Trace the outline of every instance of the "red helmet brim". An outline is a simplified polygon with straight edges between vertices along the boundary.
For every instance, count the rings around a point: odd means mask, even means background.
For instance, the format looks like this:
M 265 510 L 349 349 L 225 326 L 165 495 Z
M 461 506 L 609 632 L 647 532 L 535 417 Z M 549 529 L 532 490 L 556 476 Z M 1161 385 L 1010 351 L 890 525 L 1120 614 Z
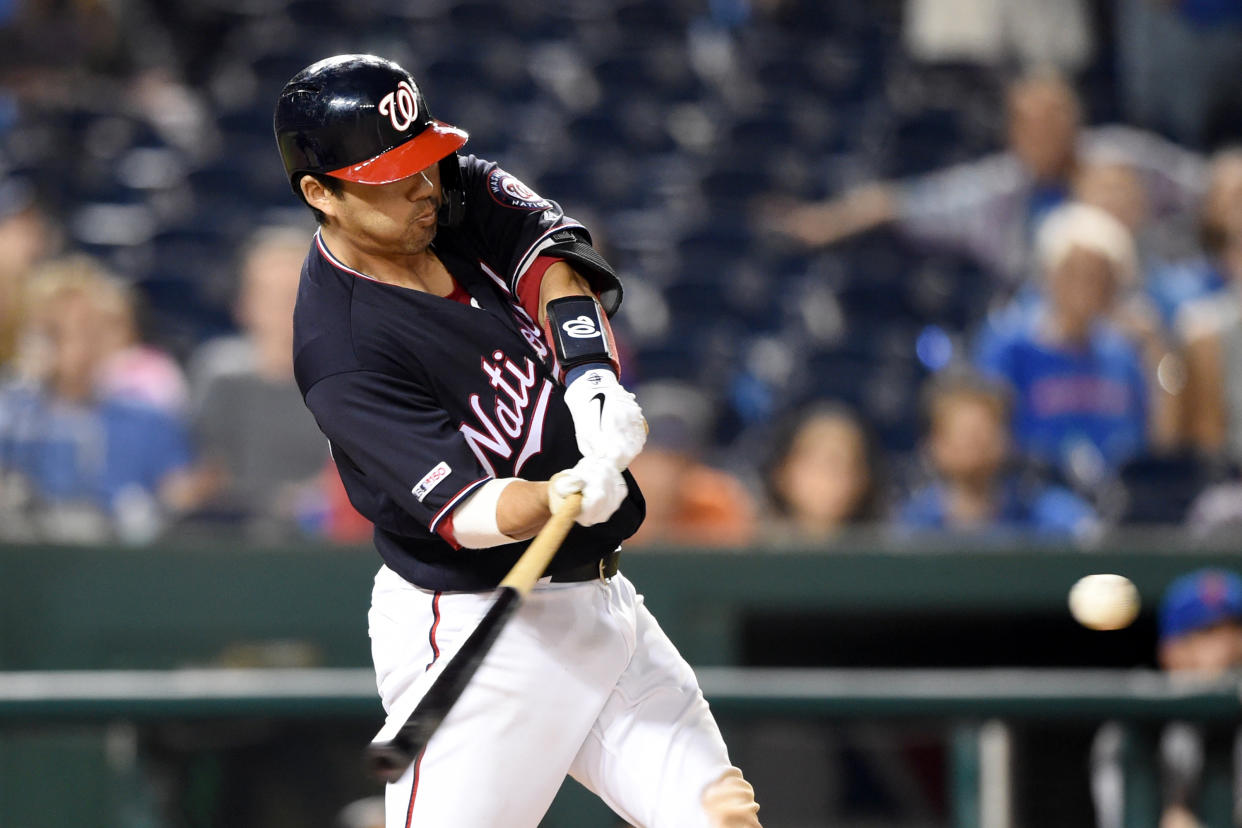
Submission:
M 412 139 L 368 160 L 327 172 L 330 176 L 359 183 L 373 185 L 385 184 L 400 180 L 416 174 L 461 148 L 467 142 L 468 132 L 438 121 L 433 121 L 424 131 Z

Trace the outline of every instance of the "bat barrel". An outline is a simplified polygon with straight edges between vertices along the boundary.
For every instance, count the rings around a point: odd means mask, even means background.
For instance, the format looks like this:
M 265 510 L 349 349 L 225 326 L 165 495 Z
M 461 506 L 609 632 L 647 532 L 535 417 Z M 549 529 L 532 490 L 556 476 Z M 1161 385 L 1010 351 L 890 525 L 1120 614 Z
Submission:
M 404 774 L 416 756 L 405 746 L 398 743 L 398 739 L 385 743 L 374 743 L 368 746 L 365 752 L 366 756 L 366 764 L 370 772 L 385 783 L 396 783 Z

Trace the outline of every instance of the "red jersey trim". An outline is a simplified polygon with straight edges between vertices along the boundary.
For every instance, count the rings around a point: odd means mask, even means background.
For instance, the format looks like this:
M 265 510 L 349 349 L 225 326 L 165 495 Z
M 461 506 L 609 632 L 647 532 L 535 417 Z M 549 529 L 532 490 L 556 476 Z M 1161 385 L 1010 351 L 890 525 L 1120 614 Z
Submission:
M 440 597 L 442 593 L 440 591 L 436 591 L 433 597 L 432 607 L 433 617 L 433 623 L 429 631 L 428 640 L 433 653 L 433 657 L 424 670 L 429 670 L 440 656 L 440 651 L 436 639 L 436 633 L 441 619 L 439 605 Z
M 467 485 L 451 498 L 434 516 L 429 525 L 431 531 L 439 533 L 438 527 L 443 519 L 466 497 L 485 483 L 494 478 L 486 476 Z
M 450 276 L 453 280 L 453 289 L 445 298 L 462 304 L 471 305 L 472 298 L 468 291 L 450 274 Z
M 574 222 L 572 223 L 558 224 L 548 230 L 533 242 L 519 260 L 518 265 L 515 269 L 513 276 L 515 289 L 520 289 L 520 284 L 530 267 L 531 263 L 543 247 L 551 245 L 550 235 L 568 229 L 579 229 L 587 231 L 583 225 Z
M 512 293 L 501 277 L 484 262 L 480 259 L 478 263 L 485 274 L 508 296 L 512 296 Z
M 378 279 L 356 270 L 349 267 L 336 258 L 327 247 L 321 237 L 320 231 L 317 230 L 314 237 L 316 245 L 322 256 L 332 265 L 338 269 L 357 277 L 363 278 L 372 281 L 379 281 Z
M 436 590 L 432 602 L 433 622 L 429 631 L 428 638 L 433 654 L 431 661 L 427 664 L 425 671 L 429 670 L 438 660 L 440 653 L 436 639 L 436 634 L 440 620 L 439 601 L 442 593 Z M 421 763 L 426 751 L 426 746 L 421 750 L 415 762 L 409 803 L 407 807 L 406 828 L 411 828 L 413 811 L 420 780 Z
M 539 318 L 539 301 L 542 283 L 547 270 L 555 263 L 566 261 L 562 258 L 551 256 L 538 256 L 518 283 L 517 301 L 534 321 Z
M 456 539 L 454 520 L 454 513 L 450 512 L 441 522 L 436 532 L 444 540 L 455 550 L 459 550 L 461 546 L 460 542 Z

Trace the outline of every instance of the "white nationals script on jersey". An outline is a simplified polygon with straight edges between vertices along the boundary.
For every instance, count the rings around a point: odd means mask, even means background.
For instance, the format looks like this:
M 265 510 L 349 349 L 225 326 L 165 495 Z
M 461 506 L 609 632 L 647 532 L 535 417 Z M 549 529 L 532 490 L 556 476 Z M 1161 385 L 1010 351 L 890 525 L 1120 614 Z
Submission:
M 470 396 L 470 405 L 477 419 L 478 426 L 462 423 L 460 432 L 485 470 L 495 478 L 496 473 L 489 454 L 505 459 L 512 457 L 519 440 L 521 445 L 514 463 L 513 474 L 518 475 L 526 461 L 541 451 L 544 422 L 552 389 L 552 381 L 544 379 L 537 393 L 532 397 L 532 391 L 536 384 L 536 365 L 527 357 L 520 366 L 498 350 L 492 353 L 490 361 L 485 357 L 481 359 L 481 367 L 496 391 L 492 413 L 485 412 L 478 393 Z

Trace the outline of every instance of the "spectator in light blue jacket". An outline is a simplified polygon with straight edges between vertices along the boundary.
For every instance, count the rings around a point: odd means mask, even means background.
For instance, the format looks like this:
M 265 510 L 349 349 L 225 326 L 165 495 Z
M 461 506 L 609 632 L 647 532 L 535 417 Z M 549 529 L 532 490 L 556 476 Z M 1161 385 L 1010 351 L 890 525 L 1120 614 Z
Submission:
M 193 497 L 192 451 L 185 426 L 170 414 L 154 406 L 101 392 L 102 367 L 110 353 L 109 306 L 124 293 L 119 283 L 90 258 L 78 256 L 49 263 L 32 277 L 26 291 L 26 323 L 18 357 L 19 376 L 0 386 L 0 537 L 98 543 L 113 538 L 134 542 L 152 540 L 167 520 Z
M 1090 535 L 1098 524 L 1092 508 L 1068 490 L 1025 479 L 1012 468 L 1007 399 L 1002 389 L 970 373 L 933 380 L 927 395 L 928 431 L 924 448 L 933 472 L 933 481 L 915 491 L 899 509 L 896 522 L 904 532 L 938 531 L 987 537 L 1021 534 L 1041 539 L 1083 539 Z

